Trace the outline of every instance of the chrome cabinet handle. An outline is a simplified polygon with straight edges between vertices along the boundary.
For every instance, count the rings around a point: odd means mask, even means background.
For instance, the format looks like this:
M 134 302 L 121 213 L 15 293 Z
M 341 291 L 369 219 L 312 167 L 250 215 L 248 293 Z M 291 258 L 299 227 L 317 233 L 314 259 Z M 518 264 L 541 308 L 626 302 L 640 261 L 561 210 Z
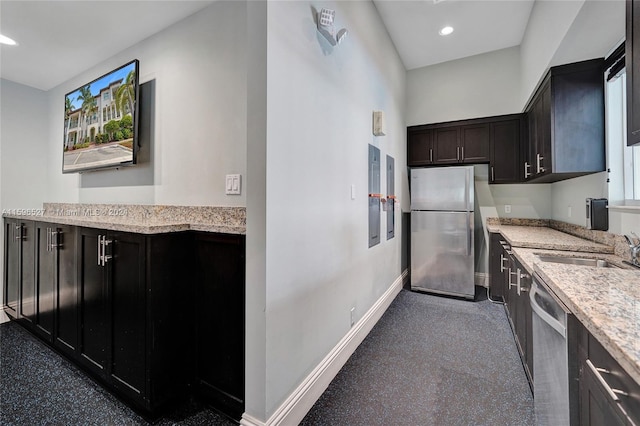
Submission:
M 500 271 L 501 273 L 505 271 L 507 269 L 504 265 L 504 261 L 506 261 L 509 259 L 505 258 L 501 253 L 500 258 Z
M 529 171 L 528 171 L 531 167 L 531 165 L 527 162 L 525 162 L 524 165 L 524 178 L 526 179 L 528 178 L 533 174 Z
M 51 236 L 51 229 L 52 228 L 48 227 L 46 229 L 47 234 L 47 238 L 46 242 L 47 246 L 47 251 L 51 251 L 52 249 Z
M 100 235 L 98 235 L 97 248 L 97 262 L 98 266 L 102 266 L 102 236 Z
M 429 161 L 432 162 L 433 162 L 433 150 L 434 149 L 430 148 L 429 153 Z
M 460 161 L 460 147 L 457 147 L 457 161 Z
M 541 166 L 542 159 L 543 161 L 544 159 L 545 158 L 538 153 L 536 157 L 537 163 L 537 173 L 544 173 L 546 169 Z
M 111 259 L 112 259 L 112 255 L 107 255 L 106 253 L 106 249 L 109 244 L 113 243 L 113 240 L 110 240 L 106 239 L 106 236 L 103 236 L 103 241 L 102 239 L 103 247 L 102 266 L 105 266 L 107 262 Z
M 517 268 L 516 277 L 516 287 L 518 296 L 527 291 L 529 290 L 521 285 L 521 279 L 526 277 L 528 276 L 527 274 L 523 274 L 520 268 Z
M 53 229 L 55 228 L 51 228 L 51 236 L 50 240 L 51 244 L 51 249 L 52 251 L 56 248 L 60 247 L 60 245 L 58 241 L 59 239 L 58 237 L 60 233 L 61 232 Z
M 464 146 L 462 146 L 461 149 L 461 161 L 464 161 L 465 156 L 464 153 Z
M 516 273 L 512 272 L 511 268 L 508 268 L 509 275 L 508 276 L 508 281 L 509 289 L 512 287 L 517 285 L 517 283 L 513 283 L 511 280 L 511 276 L 514 275 L 516 275 Z
M 591 361 L 587 358 L 586 363 L 589 368 L 596 377 L 599 383 L 603 386 L 605 390 L 612 399 L 617 402 L 620 400 L 618 395 L 628 396 L 628 393 L 618 389 L 611 388 L 602 375 L 603 374 L 612 374 L 609 370 L 602 368 L 595 367 Z
M 491 166 L 491 181 L 494 182 L 495 180 L 495 175 L 494 168 L 495 167 Z

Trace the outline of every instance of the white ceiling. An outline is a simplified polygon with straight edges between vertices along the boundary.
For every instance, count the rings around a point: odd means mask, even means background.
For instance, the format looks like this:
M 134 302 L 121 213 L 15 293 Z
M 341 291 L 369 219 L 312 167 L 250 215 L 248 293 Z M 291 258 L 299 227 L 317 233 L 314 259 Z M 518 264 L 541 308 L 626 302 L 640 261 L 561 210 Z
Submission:
M 497 1 L 477 0 L 432 0 L 373 0 L 406 68 L 409 70 L 461 58 L 519 45 L 522 41 L 533 5 L 534 0 L 501 0 Z M 454 32 L 447 36 L 439 36 L 439 30 L 446 25 L 454 27 Z
M 47 91 L 110 57 L 213 3 L 214 0 L 87 0 L 81 1 L 59 0 L 36 1 L 16 0 L 0 0 L 0 33 L 18 40 L 19 46 L 0 45 L 0 77 Z M 373 0 L 406 68 L 411 69 L 519 45 L 522 41 L 535 0 L 405 0 Z M 573 55 L 587 47 L 612 42 L 598 34 L 604 28 L 623 29 L 624 2 L 620 1 L 621 6 L 615 10 L 603 4 L 589 8 L 589 19 L 578 19 L 582 30 L 576 35 L 574 44 L 567 43 L 565 53 Z M 443 25 L 452 25 L 455 29 L 453 34 L 443 38 L 437 33 Z M 587 43 L 585 39 L 592 31 L 595 39 Z M 598 25 L 598 21 L 604 20 L 612 25 Z M 604 17 L 613 13 L 611 20 Z
M 200 10 L 213 2 L 204 0 L 190 1 L 156 1 L 152 0 L 130 1 L 66 1 L 52 0 L 44 1 L 0 0 L 0 32 L 18 42 L 18 46 L 0 45 L 0 77 L 22 84 L 44 90 L 50 89 L 171 25 Z

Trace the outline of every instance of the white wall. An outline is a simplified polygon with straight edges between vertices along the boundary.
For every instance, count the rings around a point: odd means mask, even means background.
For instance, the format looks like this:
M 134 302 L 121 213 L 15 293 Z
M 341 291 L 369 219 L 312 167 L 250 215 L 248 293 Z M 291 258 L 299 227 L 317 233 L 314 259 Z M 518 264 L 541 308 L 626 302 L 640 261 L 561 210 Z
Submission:
M 520 47 L 510 48 L 407 71 L 407 111 L 406 122 L 408 126 L 521 112 L 522 108 L 519 101 L 520 84 Z
M 38 209 L 42 207 L 42 199 L 47 195 L 47 151 L 46 146 L 48 115 L 46 107 L 46 93 L 39 90 L 6 80 L 0 79 L 0 203 L 0 211 L 15 209 Z M 0 244 L 0 276 L 4 276 L 4 244 Z M 4 241 L 4 225 L 0 231 L 0 241 Z M 5 312 L 0 312 L 0 322 L 6 320 Z M 4 295 L 0 293 L 0 306 Z
M 571 1 L 536 1 L 533 6 L 527 28 L 520 47 L 521 57 L 522 83 L 520 91 L 520 109 L 524 108 L 539 82 L 549 67 L 552 59 L 585 1 L 581 0 Z
M 552 205 L 552 213 L 551 218 L 557 220 L 582 226 L 586 225 L 586 198 L 608 198 L 607 172 L 603 172 L 558 182 L 551 185 Z
M 247 196 L 228 196 L 224 194 L 225 175 L 231 173 L 246 174 L 247 71 L 246 38 L 246 2 L 220 1 L 161 32 L 108 59 L 48 92 L 48 115 L 51 120 L 48 131 L 48 193 L 46 198 L 39 201 L 195 205 L 245 206 Z M 135 167 L 81 174 L 61 175 L 61 140 L 63 132 L 63 102 L 65 93 L 134 58 L 140 59 L 140 82 L 156 84 L 149 94 L 154 100 L 147 107 L 154 109 L 149 128 L 145 128 L 143 142 L 150 141 L 150 159 Z
M 16 209 L 41 208 L 43 199 L 47 192 L 48 186 L 47 177 L 48 159 L 47 140 L 49 136 L 47 126 L 49 121 L 48 112 L 46 105 L 47 93 L 36 89 L 6 80 L 0 79 L 2 97 L 1 102 L 0 145 L 2 152 L 0 167 L 1 184 L 0 189 L 0 204 L 3 209 Z M 62 158 L 60 153 L 58 165 L 61 167 Z
M 268 2 L 268 50 L 266 180 L 266 365 L 265 413 L 247 412 L 258 418 L 267 419 L 350 329 L 350 308 L 355 307 L 355 321 L 359 319 L 401 274 L 400 213 L 396 221 L 396 237 L 388 241 L 383 237 L 379 245 L 368 249 L 368 197 L 367 181 L 368 143 L 380 147 L 383 160 L 387 153 L 396 159 L 396 192 L 404 209 L 408 210 L 408 194 L 405 161 L 405 71 L 372 2 L 309 2 Z M 324 7 L 335 9 L 338 28 L 348 27 L 349 35 L 342 45 L 333 48 L 317 32 L 312 11 Z M 385 111 L 387 137 L 372 137 L 372 113 L 375 109 Z M 350 184 L 356 187 L 356 200 L 350 198 Z M 381 187 L 385 188 L 385 176 L 382 172 Z

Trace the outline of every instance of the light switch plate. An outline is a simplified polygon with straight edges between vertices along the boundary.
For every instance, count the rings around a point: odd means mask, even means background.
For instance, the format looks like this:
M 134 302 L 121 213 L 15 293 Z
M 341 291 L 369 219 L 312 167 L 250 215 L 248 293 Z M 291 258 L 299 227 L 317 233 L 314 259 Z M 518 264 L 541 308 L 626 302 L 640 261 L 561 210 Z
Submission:
M 226 175 L 225 192 L 228 195 L 241 195 L 241 174 L 230 174 Z

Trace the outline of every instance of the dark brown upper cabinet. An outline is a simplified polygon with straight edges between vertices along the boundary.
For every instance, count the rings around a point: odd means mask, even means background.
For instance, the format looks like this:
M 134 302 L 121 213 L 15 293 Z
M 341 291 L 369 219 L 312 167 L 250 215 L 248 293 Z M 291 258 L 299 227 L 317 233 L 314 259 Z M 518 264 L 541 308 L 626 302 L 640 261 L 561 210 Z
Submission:
M 507 115 L 408 127 L 407 134 L 407 163 L 409 167 L 417 167 L 439 165 L 475 164 L 490 163 L 490 183 L 517 183 L 521 181 L 519 172 L 522 123 L 523 115 L 518 114 Z
M 627 86 L 627 145 L 631 146 L 640 143 L 640 0 L 627 0 L 626 5 L 626 30 L 625 55 Z
M 429 129 L 417 131 L 411 131 L 409 127 L 407 134 L 407 143 L 408 165 L 411 166 L 424 166 L 433 164 L 433 131 Z
M 528 129 L 528 141 L 523 164 L 523 176 L 525 180 L 540 183 L 553 182 L 598 172 L 605 171 L 604 83 L 603 71 L 604 59 L 595 59 L 551 68 L 534 94 L 526 109 Z
M 523 114 L 518 114 L 505 117 L 505 120 L 491 123 L 490 128 L 490 161 L 489 180 L 491 184 L 508 183 L 517 183 L 521 181 L 520 164 L 520 147 L 522 139 L 521 136 L 523 129 Z
M 407 133 L 408 155 L 408 166 L 445 165 L 488 163 L 490 152 L 490 125 L 485 119 L 478 119 L 409 127 Z

